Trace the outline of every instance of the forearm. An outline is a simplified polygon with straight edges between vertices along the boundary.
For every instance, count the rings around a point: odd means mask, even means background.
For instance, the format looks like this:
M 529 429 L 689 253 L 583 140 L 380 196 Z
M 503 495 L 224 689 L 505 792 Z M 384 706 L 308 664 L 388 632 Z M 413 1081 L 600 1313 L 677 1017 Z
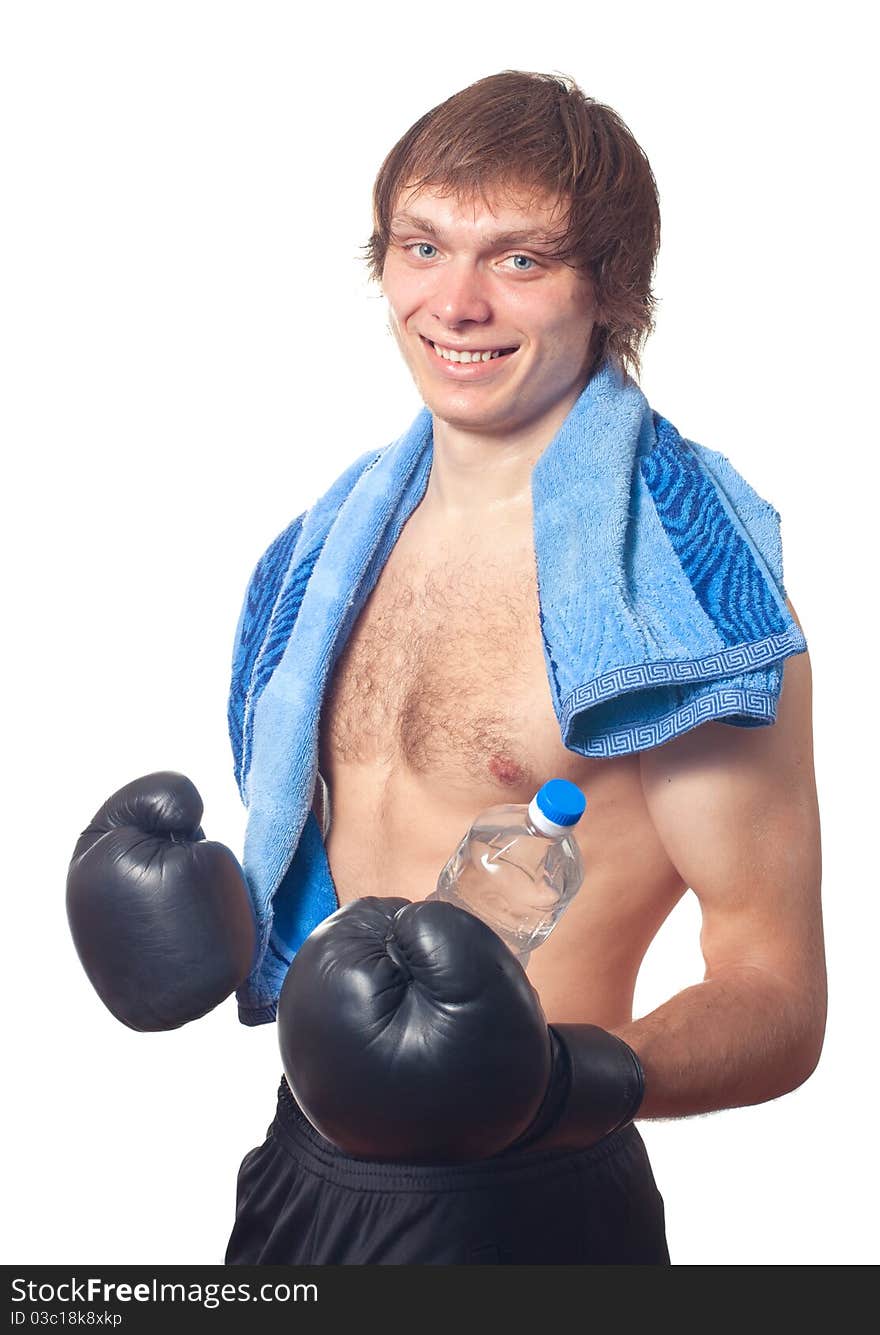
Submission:
M 612 1031 L 637 1053 L 645 1074 L 645 1095 L 638 1118 L 674 1118 L 760 1103 L 783 1095 L 804 1082 L 815 1067 L 821 1045 L 818 1019 L 789 986 L 760 969 L 744 968 L 719 975 L 684 990 L 646 1016 Z

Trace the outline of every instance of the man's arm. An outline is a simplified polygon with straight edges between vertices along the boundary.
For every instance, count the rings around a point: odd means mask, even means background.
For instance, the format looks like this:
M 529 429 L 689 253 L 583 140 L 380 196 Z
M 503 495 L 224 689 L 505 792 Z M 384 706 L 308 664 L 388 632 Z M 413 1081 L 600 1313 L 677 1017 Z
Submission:
M 789 1092 L 808 1078 L 818 1062 L 824 1037 L 827 997 L 820 891 L 821 873 L 820 829 L 812 750 L 811 673 L 808 653 L 787 658 L 775 725 L 749 730 L 711 722 L 641 755 L 642 784 L 651 817 L 670 858 L 699 899 L 702 912 L 701 947 L 706 967 L 704 981 L 683 991 L 646 1016 L 613 1031 L 637 1052 L 645 1072 L 645 1097 L 639 1117 L 677 1117 L 763 1102 Z

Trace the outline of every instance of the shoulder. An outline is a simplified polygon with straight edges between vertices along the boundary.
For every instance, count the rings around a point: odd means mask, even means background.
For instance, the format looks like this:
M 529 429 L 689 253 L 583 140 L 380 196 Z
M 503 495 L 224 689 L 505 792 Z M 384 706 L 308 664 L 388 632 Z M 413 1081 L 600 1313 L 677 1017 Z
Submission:
M 639 753 L 643 781 L 652 792 L 675 776 L 679 781 L 698 780 L 707 770 L 718 774 L 725 767 L 751 786 L 755 794 L 785 787 L 791 792 L 805 783 L 813 787 L 812 726 L 812 672 L 809 652 L 805 649 L 784 659 L 782 663 L 782 682 L 774 723 L 745 728 L 720 721 L 706 722 L 662 745 Z M 791 601 L 786 599 L 787 610 L 802 633 L 806 633 Z
M 764 905 L 816 883 L 820 867 L 818 806 L 813 750 L 811 665 L 807 651 L 786 658 L 775 723 L 756 727 L 739 727 L 712 720 L 662 745 L 640 753 L 640 769 L 643 791 L 652 822 L 678 871 L 707 908 L 754 903 Z M 789 601 L 789 612 L 797 620 L 794 608 Z

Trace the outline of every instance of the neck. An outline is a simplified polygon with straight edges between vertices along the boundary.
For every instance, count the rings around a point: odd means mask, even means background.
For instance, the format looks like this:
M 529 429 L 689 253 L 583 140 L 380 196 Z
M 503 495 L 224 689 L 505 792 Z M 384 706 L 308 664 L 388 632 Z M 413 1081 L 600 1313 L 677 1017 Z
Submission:
M 484 431 L 479 428 L 467 428 L 433 416 L 433 464 L 421 509 L 434 518 L 451 525 L 484 526 L 493 519 L 501 521 L 512 520 L 531 512 L 531 474 L 536 462 L 558 431 L 582 391 L 578 388 L 535 421 L 506 431 Z

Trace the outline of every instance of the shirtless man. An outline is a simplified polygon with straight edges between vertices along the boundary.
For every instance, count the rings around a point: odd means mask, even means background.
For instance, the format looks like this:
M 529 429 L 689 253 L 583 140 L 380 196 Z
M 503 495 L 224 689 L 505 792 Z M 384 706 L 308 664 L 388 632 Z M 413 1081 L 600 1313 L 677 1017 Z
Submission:
M 561 927 L 532 957 L 528 972 L 549 1020 L 593 1021 L 627 1039 L 645 1065 L 647 1094 L 640 1117 L 674 1117 L 760 1102 L 791 1091 L 811 1074 L 820 1054 L 825 1022 L 825 975 L 820 900 L 820 840 L 812 750 L 809 654 L 787 658 L 776 722 L 769 728 L 739 728 L 711 721 L 651 750 L 611 759 L 589 759 L 563 747 L 550 696 L 540 636 L 530 485 L 532 467 L 571 409 L 592 370 L 597 311 L 590 277 L 548 257 L 540 239 L 557 221 L 547 200 L 462 202 L 427 188 L 400 196 L 381 277 L 395 338 L 434 421 L 434 462 L 424 498 L 406 525 L 341 655 L 322 714 L 320 758 L 334 813 L 325 845 L 340 903 L 405 885 L 408 899 L 423 899 L 475 813 L 495 803 L 527 803 L 549 775 L 569 779 L 589 795 L 588 816 L 573 830 L 589 873 L 589 892 L 575 896 Z M 689 886 L 700 900 L 706 979 L 633 1023 L 633 993 L 640 964 L 658 929 Z M 516 355 L 477 365 L 442 360 L 431 344 L 458 351 L 516 346 Z M 432 821 L 413 826 L 410 812 L 429 809 Z
M 440 869 L 477 812 L 496 803 L 527 803 L 547 777 L 568 778 L 588 795 L 587 817 L 573 830 L 589 873 L 556 932 L 532 955 L 527 974 L 550 1025 L 598 1025 L 636 1053 L 645 1078 L 638 1118 L 679 1117 L 775 1099 L 805 1081 L 818 1061 L 825 1030 L 826 988 L 820 900 L 820 837 L 812 754 L 810 665 L 806 652 L 787 657 L 774 726 L 749 728 L 708 721 L 657 747 L 605 759 L 587 757 L 563 746 L 541 646 L 531 471 L 572 410 L 603 357 L 638 366 L 637 345 L 650 327 L 650 279 L 659 232 L 653 177 L 631 135 L 606 107 L 586 112 L 579 89 L 566 93 L 568 124 L 586 114 L 593 128 L 584 138 L 597 161 L 588 189 L 606 193 L 592 226 L 606 228 L 602 297 L 592 267 L 559 246 L 572 198 L 546 188 L 547 142 L 566 143 L 540 77 L 507 72 L 464 90 L 428 116 L 427 141 L 415 125 L 388 156 L 376 183 L 370 264 L 386 298 L 393 334 L 433 422 L 433 460 L 425 493 L 405 524 L 336 661 L 320 712 L 319 757 L 332 808 L 324 839 L 333 886 L 343 908 L 369 895 L 427 899 Z M 659 927 L 689 887 L 700 899 L 705 980 L 634 1020 L 633 994 L 640 964 Z M 228 1259 L 281 1260 L 310 1213 L 349 1219 L 349 1202 L 322 1197 L 284 1207 L 273 1230 L 246 1199 L 270 1171 L 263 1155 L 243 1164 L 239 1214 Z M 663 1260 L 662 1249 L 649 1228 L 638 1242 L 620 1235 L 616 1259 Z M 632 265 L 615 295 L 609 275 L 624 250 Z M 450 1258 L 436 1240 L 424 1254 L 412 1246 L 402 1259 Z M 364 1246 L 357 1259 L 400 1259 L 402 1253 Z M 636 1199 L 646 1180 L 643 1174 L 616 1190 Z M 338 1240 L 324 1238 L 315 1255 L 334 1258 Z M 517 165 L 542 159 L 544 180 Z M 354 1077 L 345 1095 L 359 1113 Z M 335 1060 L 327 1045 L 319 1045 L 323 1066 Z M 412 822 L 416 810 L 431 811 L 431 821 Z M 597 238 L 580 235 L 581 256 Z
M 656 747 L 600 760 L 563 746 L 541 645 L 531 473 L 604 358 L 638 369 L 638 344 L 651 327 L 651 274 L 660 230 L 654 182 L 640 149 L 613 113 L 556 84 L 548 112 L 548 79 L 509 72 L 475 84 L 442 106 L 434 133 L 439 162 L 428 181 L 399 177 L 418 125 L 397 145 L 380 172 L 370 259 L 388 304 L 391 328 L 433 422 L 433 461 L 426 490 L 397 539 L 335 665 L 319 717 L 319 765 L 330 795 L 330 820 L 322 820 L 326 858 L 339 905 L 400 894 L 415 904 L 431 895 L 443 864 L 478 811 L 497 803 L 527 803 L 548 777 L 568 778 L 588 795 L 587 817 L 574 829 L 588 876 L 556 930 L 530 957 L 528 976 L 549 1026 L 597 1026 L 634 1053 L 645 1077 L 638 1118 L 680 1117 L 775 1099 L 806 1081 L 819 1059 L 825 1030 L 826 986 L 820 900 L 820 837 L 812 754 L 810 664 L 806 652 L 787 657 L 774 726 L 744 727 L 708 721 Z M 587 1185 L 573 1203 L 564 1184 L 539 1202 L 516 1153 L 457 1170 L 427 1167 L 400 1169 L 349 1158 L 313 1132 L 282 1082 L 278 1114 L 266 1142 L 245 1157 L 227 1262 L 667 1261 L 661 1201 L 633 1124 L 541 1166 L 541 1189 L 571 1170 Z M 518 168 L 559 146 L 558 170 L 567 145 L 565 116 L 586 126 L 600 205 L 593 227 L 607 226 L 603 279 L 559 249 L 571 202 Z M 700 900 L 705 980 L 634 1020 L 633 992 L 641 963 L 660 926 L 689 887 Z M 242 977 L 239 958 L 200 1009 L 188 999 L 185 1017 L 202 1013 Z M 475 163 L 481 190 L 462 189 L 462 161 Z M 340 1062 L 340 1091 L 357 1109 L 347 1066 Z M 304 1030 L 322 1071 L 335 1062 Z M 484 113 L 490 128 L 481 140 L 472 129 Z M 430 810 L 432 820 L 412 823 L 412 810 Z

